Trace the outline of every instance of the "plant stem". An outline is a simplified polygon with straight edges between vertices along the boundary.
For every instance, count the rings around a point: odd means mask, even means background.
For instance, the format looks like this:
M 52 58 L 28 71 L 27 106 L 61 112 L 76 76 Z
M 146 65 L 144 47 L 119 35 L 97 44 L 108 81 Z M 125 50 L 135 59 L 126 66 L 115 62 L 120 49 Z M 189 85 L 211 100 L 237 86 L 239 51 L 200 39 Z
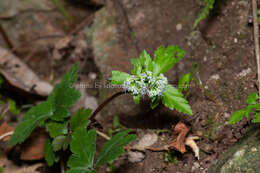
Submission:
M 121 92 L 118 92 L 114 94 L 108 98 L 101 104 L 99 105 L 95 111 L 94 111 L 89 119 L 91 120 L 89 121 L 93 121 L 98 113 L 110 102 L 115 98 L 121 95 L 128 93 L 129 92 L 123 91 L 119 91 Z
M 260 95 L 260 63 L 259 46 L 259 30 L 257 16 L 257 4 L 256 0 L 252 0 L 253 16 L 254 30 L 254 34 L 255 48 L 255 52 L 257 64 L 258 80 L 258 95 Z

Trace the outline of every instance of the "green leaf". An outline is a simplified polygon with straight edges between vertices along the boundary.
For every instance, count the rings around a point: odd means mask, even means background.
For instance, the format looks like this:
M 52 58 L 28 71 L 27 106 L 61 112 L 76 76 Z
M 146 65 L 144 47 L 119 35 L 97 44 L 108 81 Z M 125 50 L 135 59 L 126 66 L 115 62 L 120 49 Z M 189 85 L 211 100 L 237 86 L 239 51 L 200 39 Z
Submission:
M 174 108 L 180 112 L 187 113 L 185 114 L 192 115 L 192 111 L 190 106 L 185 98 L 183 98 L 183 94 L 177 89 L 174 87 L 170 85 L 167 85 L 163 94 L 162 101 L 165 106 L 173 110 Z
M 54 88 L 52 92 L 49 96 L 47 101 L 50 102 L 52 102 L 54 104 L 55 110 L 54 115 L 50 118 L 56 121 L 62 121 L 70 115 L 69 108 L 79 99 L 81 95 L 79 91 L 72 87 L 75 82 L 76 82 L 78 73 L 78 65 L 74 65 L 63 77 L 61 83 L 57 84 Z
M 255 107 L 256 111 L 260 111 L 260 103 L 257 103 L 253 105 L 252 105 L 254 109 Z
M 115 129 L 119 127 L 120 125 L 118 116 L 114 116 L 113 121 L 113 128 L 115 128 Z
M 17 115 L 21 112 L 20 111 L 16 106 L 16 102 L 14 100 L 10 99 L 9 99 L 8 100 L 10 107 L 10 112 L 16 115 Z
M 176 63 L 180 61 L 183 56 L 185 55 L 185 51 L 180 48 L 177 46 L 170 46 L 166 49 L 164 46 L 160 46 L 155 52 L 153 63 L 153 71 L 154 75 L 159 75 L 160 73 L 164 73 L 166 72 L 173 67 Z
M 240 110 L 232 114 L 230 120 L 229 119 L 229 124 L 232 125 L 242 120 L 245 115 L 245 110 L 243 109 Z
M 4 79 L 0 73 L 0 84 L 1 86 L 4 82 Z
M 178 88 L 180 92 L 187 91 L 187 90 L 189 87 L 189 86 L 191 79 L 191 74 L 189 73 L 185 74 L 183 74 L 180 78 L 178 84 Z
M 254 123 L 259 123 L 260 121 L 260 113 L 256 113 L 254 116 L 254 119 L 251 121 Z
M 80 109 L 74 114 L 70 120 L 70 125 L 71 131 L 75 131 L 78 128 L 86 128 L 89 123 L 90 123 L 89 118 L 91 114 L 91 109 L 86 109 L 82 108 Z
M 53 141 L 52 140 L 52 145 L 53 151 L 57 151 L 61 149 L 63 146 L 65 142 L 67 137 L 63 135 L 61 136 L 59 136 L 55 137 Z
M 119 85 L 123 84 L 126 79 L 130 77 L 131 76 L 127 73 L 118 71 L 112 71 L 112 77 L 111 84 L 115 84 Z
M 152 60 L 149 54 L 144 50 L 140 56 L 140 58 L 139 56 L 141 66 L 143 70 L 148 71 L 152 71 L 153 67 L 152 62 Z
M 248 105 L 252 104 L 256 104 L 257 99 L 259 98 L 257 93 L 253 92 L 247 97 L 246 102 Z
M 139 58 L 135 58 L 131 59 L 131 63 L 133 66 L 133 70 L 132 68 L 131 73 L 135 75 L 139 75 L 142 71 L 142 66 Z
M 53 109 L 52 105 L 48 102 L 43 102 L 36 106 L 31 108 L 26 114 L 23 119 L 22 119 L 20 124 L 19 124 L 15 130 L 13 135 L 12 135 L 10 140 L 8 141 L 8 145 L 11 146 L 22 143 L 26 138 L 30 136 L 31 133 L 37 126 L 39 124 L 45 120 L 53 115 Z
M 207 18 L 207 17 L 212 9 L 213 9 L 214 3 L 215 5 L 215 0 L 209 0 L 205 1 L 206 5 L 202 10 L 198 17 L 196 19 L 194 23 L 193 28 L 196 28 L 199 22 L 204 19 Z
M 105 143 L 100 152 L 98 158 L 96 162 L 96 167 L 100 166 L 101 164 L 108 163 L 112 161 L 118 157 L 126 151 L 123 150 L 123 146 L 127 145 L 131 141 L 136 139 L 136 136 L 134 135 L 129 135 L 130 130 L 126 130 L 128 131 L 119 132 L 108 141 Z
M 249 105 L 245 110 L 244 108 L 244 112 L 247 119 L 249 115 L 250 114 L 253 107 L 253 105 Z
M 46 126 L 47 130 L 52 138 L 54 138 L 58 136 L 63 135 L 68 133 L 67 125 L 66 121 L 65 123 L 49 122 Z
M 51 139 L 47 139 L 47 140 L 44 147 L 44 151 L 45 159 L 48 165 L 49 166 L 51 166 L 55 163 L 53 162 L 57 162 L 59 160 L 58 157 L 57 158 L 52 148 L 52 146 L 50 140 Z
M 133 96 L 134 102 L 135 104 L 139 104 L 140 100 L 140 95 L 135 95 Z
M 85 128 L 80 128 L 76 130 L 72 136 L 72 139 L 70 144 L 70 148 L 73 154 L 70 157 L 68 163 L 69 168 L 71 168 L 65 173 L 88 173 L 93 172 L 94 157 L 96 150 L 96 134 L 95 130 L 89 130 L 87 133 Z
M 150 101 L 150 105 L 151 109 L 155 109 L 159 104 L 161 100 L 161 99 L 157 97 L 153 97 L 151 103 Z

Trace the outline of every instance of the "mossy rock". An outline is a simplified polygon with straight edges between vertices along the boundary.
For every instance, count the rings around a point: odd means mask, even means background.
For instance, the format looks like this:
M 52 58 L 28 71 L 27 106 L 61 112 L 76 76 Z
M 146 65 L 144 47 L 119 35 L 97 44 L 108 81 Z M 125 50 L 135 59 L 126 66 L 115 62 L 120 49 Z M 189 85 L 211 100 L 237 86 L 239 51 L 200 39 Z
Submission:
M 221 156 L 215 164 L 210 168 L 208 172 L 211 173 L 255 173 L 259 172 L 260 168 L 260 125 L 254 125 L 246 134 L 244 138 L 243 138 L 235 145 Z

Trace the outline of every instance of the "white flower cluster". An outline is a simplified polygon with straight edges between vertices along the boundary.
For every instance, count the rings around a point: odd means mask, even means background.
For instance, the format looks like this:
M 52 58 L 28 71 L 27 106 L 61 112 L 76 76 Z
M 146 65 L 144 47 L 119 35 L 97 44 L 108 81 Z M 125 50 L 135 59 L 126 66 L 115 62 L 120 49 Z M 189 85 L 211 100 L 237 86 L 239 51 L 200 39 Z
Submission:
M 151 98 L 152 97 L 158 96 L 162 96 L 163 93 L 168 82 L 167 78 L 162 74 L 161 74 L 158 76 L 153 76 L 153 74 L 151 71 L 147 71 L 147 72 L 142 73 L 139 75 L 138 76 L 132 75 L 124 81 L 123 88 L 134 95 L 140 95 L 138 94 L 142 95 L 140 96 L 147 95 Z

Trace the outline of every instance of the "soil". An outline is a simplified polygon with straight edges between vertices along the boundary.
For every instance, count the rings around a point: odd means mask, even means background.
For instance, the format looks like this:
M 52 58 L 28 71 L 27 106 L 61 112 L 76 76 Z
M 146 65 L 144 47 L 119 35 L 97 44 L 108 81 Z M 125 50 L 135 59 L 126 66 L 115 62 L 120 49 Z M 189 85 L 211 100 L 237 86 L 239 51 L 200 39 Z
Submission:
M 188 99 L 193 111 L 193 115 L 189 116 L 170 111 L 162 106 L 153 111 L 149 110 L 146 104 L 141 105 L 144 109 L 144 113 L 131 117 L 120 115 L 120 123 L 129 128 L 137 129 L 137 135 L 140 137 L 147 133 L 151 132 L 150 129 L 167 129 L 168 132 L 159 134 L 160 139 L 156 146 L 162 146 L 172 139 L 173 132 L 172 127 L 180 121 L 184 122 L 190 129 L 189 133 L 200 137 L 197 143 L 201 150 L 199 161 L 195 158 L 193 153 L 190 149 L 184 154 L 176 152 L 176 163 L 165 163 L 163 157 L 163 152 L 145 152 L 146 156 L 144 160 L 138 163 L 129 163 L 126 154 L 115 162 L 115 173 L 170 173 L 174 172 L 185 173 L 192 172 L 196 173 L 207 172 L 208 168 L 224 153 L 245 134 L 250 124 L 250 120 L 243 120 L 238 124 L 231 126 L 228 123 L 231 113 L 245 106 L 245 100 L 249 93 L 257 90 L 256 78 L 257 74 L 254 50 L 253 34 L 251 0 L 221 0 L 217 1 L 209 17 L 199 24 L 198 30 L 192 30 L 193 23 L 202 8 L 200 1 L 182 0 L 160 0 L 156 1 L 146 0 L 141 1 L 135 0 L 120 4 L 114 0 L 114 6 L 117 12 L 117 23 L 120 34 L 121 44 L 126 50 L 128 46 L 134 47 L 135 51 L 131 56 L 135 57 L 144 49 L 151 54 L 161 45 L 177 44 L 188 53 L 183 60 L 177 65 L 175 69 L 167 73 L 172 84 L 176 84 L 179 75 L 189 71 L 194 63 L 199 64 L 199 77 L 207 92 L 200 88 L 195 81 L 191 85 Z M 65 73 L 72 63 L 81 62 L 81 80 L 92 83 L 89 73 L 100 74 L 100 69 L 95 65 L 92 47 L 87 44 L 88 48 L 81 55 L 74 58 L 68 56 L 59 60 L 52 67 L 47 59 L 31 58 L 28 64 L 36 73 L 41 74 L 43 78 L 49 79 L 50 71 L 54 71 L 55 77 L 59 78 Z M 151 16 L 146 17 L 145 23 L 133 26 L 129 25 L 128 17 L 145 9 L 150 7 Z M 105 127 L 111 126 L 112 122 L 111 117 L 103 120 L 101 125 Z M 87 12 L 87 16 L 95 13 L 100 7 L 94 10 L 92 6 Z M 89 91 L 92 95 L 98 97 L 99 90 L 94 89 Z M 139 33 L 140 29 L 148 35 L 136 35 L 132 38 L 131 33 Z M 103 166 L 97 172 L 106 172 L 107 167 Z M 79 34 L 75 39 L 86 39 L 83 35 Z M 98 144 L 98 149 L 105 141 L 101 139 Z M 73 45 L 71 50 L 65 49 L 67 54 L 73 52 Z M 182 26 L 181 30 L 175 28 L 178 23 Z M 40 66 L 45 68 L 39 68 L 39 60 Z

